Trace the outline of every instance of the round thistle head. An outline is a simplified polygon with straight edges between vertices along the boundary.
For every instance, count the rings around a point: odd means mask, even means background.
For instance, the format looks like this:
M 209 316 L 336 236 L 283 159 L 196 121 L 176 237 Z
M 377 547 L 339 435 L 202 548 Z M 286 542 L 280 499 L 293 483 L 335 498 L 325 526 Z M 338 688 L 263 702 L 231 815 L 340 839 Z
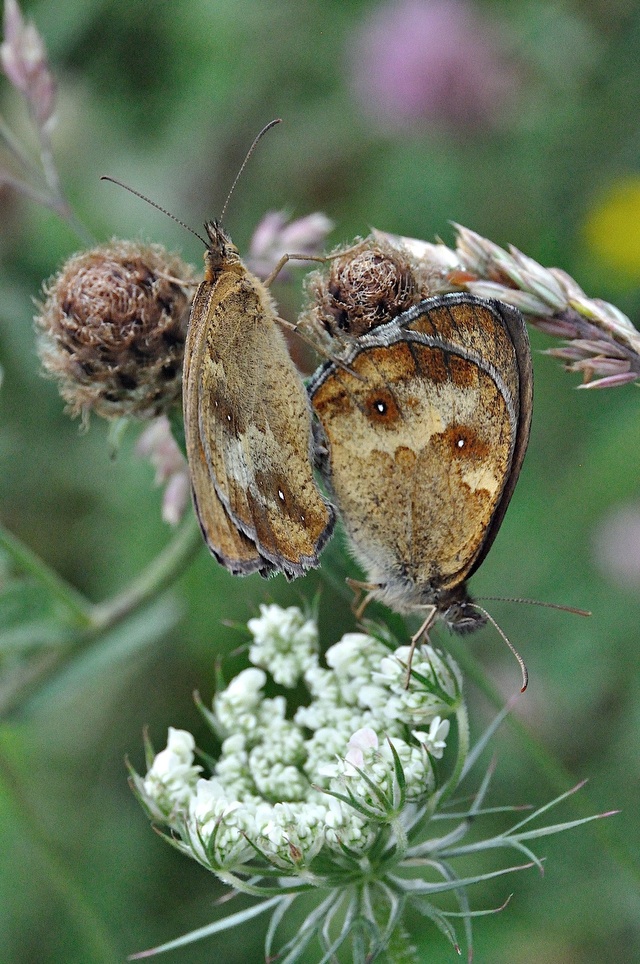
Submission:
M 429 293 L 428 279 L 425 273 L 401 244 L 394 244 L 375 237 L 370 237 L 361 242 L 333 255 L 327 269 L 314 272 L 308 279 L 307 290 L 309 301 L 304 320 L 309 327 L 326 332 L 331 336 L 343 334 L 357 337 L 386 322 L 406 310 Z
M 45 301 L 35 319 L 39 332 L 39 352 L 45 371 L 58 380 L 60 392 L 72 414 L 87 417 L 91 411 L 107 419 L 126 417 L 150 419 L 168 410 L 180 398 L 184 345 L 193 279 L 193 269 L 161 246 L 118 240 L 72 256 L 59 273 L 44 286 Z

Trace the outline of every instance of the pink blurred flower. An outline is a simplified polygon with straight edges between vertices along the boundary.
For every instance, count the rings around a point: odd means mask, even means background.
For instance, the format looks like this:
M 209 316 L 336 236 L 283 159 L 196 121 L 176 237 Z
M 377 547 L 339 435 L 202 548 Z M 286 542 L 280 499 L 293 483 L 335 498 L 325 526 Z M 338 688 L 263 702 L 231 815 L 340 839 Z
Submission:
M 55 82 L 49 68 L 45 45 L 37 29 L 33 23 L 25 21 L 16 0 L 5 0 L 4 13 L 4 41 L 0 47 L 0 60 L 4 73 L 13 85 L 26 97 L 31 111 L 38 125 L 42 127 L 51 119 L 55 105 Z
M 418 122 L 464 132 L 496 122 L 517 86 L 517 77 L 501 51 L 497 32 L 474 8 L 468 0 L 389 0 L 373 10 L 362 25 L 360 33 L 347 52 L 355 91 L 366 110 L 386 127 L 414 127 Z
M 156 485 L 164 485 L 162 512 L 163 521 L 173 526 L 177 525 L 183 516 L 189 498 L 190 482 L 187 463 L 171 432 L 169 421 L 164 415 L 152 421 L 139 437 L 136 447 L 136 452 L 139 456 L 148 458 L 156 471 Z

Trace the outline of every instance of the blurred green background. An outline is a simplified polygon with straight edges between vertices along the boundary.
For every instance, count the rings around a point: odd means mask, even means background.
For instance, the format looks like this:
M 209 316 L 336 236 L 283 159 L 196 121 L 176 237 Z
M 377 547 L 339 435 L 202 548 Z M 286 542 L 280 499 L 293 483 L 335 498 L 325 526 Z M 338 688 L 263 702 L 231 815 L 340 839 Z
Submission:
M 252 136 L 273 116 L 285 120 L 259 147 L 234 194 L 225 223 L 242 252 L 265 211 L 285 208 L 297 216 L 321 209 L 334 219 L 336 244 L 376 227 L 417 238 L 452 240 L 451 220 L 571 273 L 589 294 L 608 299 L 637 321 L 640 307 L 640 7 L 632 0 L 474 0 L 388 2 L 217 0 L 45 0 L 24 5 L 44 36 L 60 86 L 55 156 L 76 214 L 101 241 L 114 236 L 160 241 L 200 265 L 201 249 L 178 225 L 98 177 L 107 172 L 144 192 L 197 228 L 218 213 Z M 4 621 L 0 790 L 0 961 L 5 962 L 110 962 L 209 922 L 221 889 L 215 878 L 165 845 L 153 832 L 126 785 L 125 754 L 142 769 L 142 727 L 161 749 L 168 724 L 203 732 L 190 696 L 196 687 L 209 700 L 216 660 L 247 638 L 221 621 L 244 621 L 264 599 L 293 604 L 323 588 L 320 629 L 326 646 L 354 624 L 341 576 L 357 573 L 334 538 L 319 572 L 297 582 L 233 579 L 202 550 L 174 587 L 108 635 L 78 649 L 14 700 L 5 681 L 24 677 L 66 639 L 53 607 L 27 583 L 17 595 L 8 564 L 4 578 L 15 591 L 0 609 Z M 498 906 L 513 889 L 510 907 L 475 924 L 475 960 L 495 964 L 587 964 L 639 959 L 639 791 L 640 437 L 637 388 L 583 393 L 552 359 L 535 354 L 536 396 L 531 444 L 515 497 L 492 552 L 472 584 L 476 595 L 524 596 L 592 609 L 590 620 L 538 608 L 491 602 L 491 611 L 528 662 L 532 683 L 515 711 L 568 775 L 559 785 L 588 777 L 582 812 L 621 808 L 620 816 L 544 841 L 545 879 L 530 871 L 471 894 L 476 907 Z M 6 188 L 0 188 L 0 360 L 6 375 L 0 394 L 1 511 L 3 524 L 95 602 L 125 587 L 169 540 L 151 467 L 133 454 L 136 432 L 130 430 L 116 459 L 110 458 L 106 425 L 95 417 L 86 435 L 66 416 L 54 384 L 40 378 L 31 316 L 40 285 L 80 245 L 62 221 Z M 496 741 L 498 760 L 491 803 L 541 803 L 555 795 L 550 775 L 507 723 Z M 265 920 L 165 958 L 182 962 L 261 960 Z M 518 686 L 518 668 L 492 630 L 465 641 L 505 698 Z M 5 79 L 0 88 L 2 114 L 16 133 L 33 145 L 23 103 Z M 412 932 L 426 962 L 450 961 L 454 952 L 423 919 Z M 470 683 L 471 718 L 478 730 L 490 715 L 486 698 Z M 275 293 L 293 318 L 300 290 L 279 286 Z M 533 331 L 533 348 L 551 347 L 552 340 Z

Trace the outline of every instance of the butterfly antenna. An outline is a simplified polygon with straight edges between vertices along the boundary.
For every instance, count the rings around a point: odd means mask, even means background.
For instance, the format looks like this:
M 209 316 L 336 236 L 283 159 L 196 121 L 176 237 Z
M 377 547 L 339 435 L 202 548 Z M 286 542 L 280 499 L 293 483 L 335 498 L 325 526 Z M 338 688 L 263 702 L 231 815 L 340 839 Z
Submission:
M 512 603 L 520 603 L 548 608 L 586 617 L 590 617 L 593 613 L 579 608 L 548 602 L 531 599 L 515 597 L 477 597 L 484 601 L 496 601 Z
M 278 124 L 282 123 L 282 119 L 278 118 L 268 123 L 258 134 L 251 145 L 238 171 L 229 191 L 220 215 L 219 221 L 223 222 L 227 207 L 237 183 L 258 143 L 262 138 L 270 129 Z
M 528 684 L 528 671 L 525 662 L 501 628 L 489 613 L 483 608 L 475 603 L 472 603 L 473 607 L 487 618 L 488 621 L 492 624 L 511 651 L 519 663 L 522 675 L 522 683 L 521 692 L 526 691 Z
M 183 227 L 201 241 L 204 246 L 208 248 L 208 243 L 201 236 L 182 220 L 143 194 L 120 181 L 108 175 L 104 175 L 99 179 L 111 182 L 119 186 L 135 196 L 141 199 L 167 216 Z

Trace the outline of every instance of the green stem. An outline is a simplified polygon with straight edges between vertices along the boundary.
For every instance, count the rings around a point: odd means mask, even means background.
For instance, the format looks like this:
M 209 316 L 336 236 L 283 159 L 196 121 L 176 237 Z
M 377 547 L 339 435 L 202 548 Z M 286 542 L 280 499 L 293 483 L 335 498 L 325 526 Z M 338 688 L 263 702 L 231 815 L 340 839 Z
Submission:
M 470 734 L 469 717 L 466 702 L 460 694 L 456 716 L 458 736 L 458 751 L 454 771 L 443 787 L 442 792 L 438 799 L 438 806 L 457 790 L 458 784 L 469 754 L 470 744 Z
M 21 164 L 35 175 L 41 178 L 41 173 L 23 148 L 2 116 L 0 116 L 0 137 L 17 160 Z
M 90 246 L 95 245 L 96 240 L 77 218 L 67 200 L 63 190 L 56 164 L 50 138 L 47 130 L 38 124 L 34 118 L 34 123 L 38 130 L 40 142 L 40 149 L 41 159 L 46 181 L 52 193 L 52 202 L 50 206 L 69 226 L 77 235 L 82 243 Z
M 119 964 L 123 958 L 117 950 L 105 926 L 86 897 L 84 888 L 69 870 L 67 863 L 61 858 L 31 805 L 14 770 L 2 752 L 0 752 L 0 775 L 6 797 L 13 803 L 13 819 L 24 827 L 24 837 L 39 856 L 41 868 L 52 891 L 56 892 L 67 910 L 69 919 L 85 941 L 88 959 L 97 964 Z
M 96 245 L 96 239 L 85 227 L 78 219 L 73 212 L 70 206 L 63 196 L 58 199 L 54 199 L 51 205 L 51 207 L 60 218 L 66 222 L 69 227 L 76 235 L 82 244 L 91 247 Z
M 37 555 L 16 537 L 0 525 L 0 547 L 4 549 L 16 564 L 18 568 L 32 575 L 42 586 L 46 588 L 65 609 L 75 624 L 82 628 L 89 628 L 92 623 L 92 605 L 82 594 L 63 579 Z
M 0 172 L 0 183 L 9 187 L 28 198 L 33 202 L 41 205 L 60 214 L 57 207 L 57 203 L 49 194 L 31 186 L 25 181 L 6 172 Z
M 178 577 L 202 546 L 202 537 L 194 513 L 189 512 L 169 543 L 154 559 L 131 584 L 127 590 L 99 604 L 93 606 L 91 612 L 91 625 L 95 631 L 100 632 L 116 624 L 142 605 L 158 595 Z
M 505 722 L 509 724 L 526 746 L 530 755 L 540 766 L 545 773 L 551 786 L 559 792 L 564 792 L 567 786 L 577 782 L 568 770 L 555 760 L 541 741 L 536 738 L 526 726 L 514 713 L 509 713 Z M 456 661 L 462 669 L 465 676 L 473 681 L 495 708 L 502 709 L 505 702 L 504 696 L 493 684 L 482 667 L 471 653 L 469 645 L 452 636 L 447 641 L 447 649 L 451 651 Z
M 189 513 L 169 543 L 125 591 L 101 603 L 93 604 L 77 590 L 62 578 L 38 556 L 16 537 L 0 525 L 0 547 L 4 548 L 19 568 L 30 574 L 62 604 L 77 626 L 94 634 L 110 628 L 148 601 L 158 595 L 176 579 L 201 546 L 202 542 L 199 528 L 193 514 Z
M 42 656 L 19 668 L 14 675 L 5 678 L 0 689 L 0 716 L 21 703 L 25 696 L 51 678 L 75 657 L 77 653 L 90 645 L 96 636 L 110 629 L 137 609 L 157 596 L 174 582 L 202 545 L 202 539 L 194 514 L 189 513 L 169 543 L 129 587 L 126 591 L 98 604 L 92 604 L 76 590 L 62 579 L 37 556 L 17 539 L 0 527 L 0 546 L 4 546 L 18 566 L 32 575 L 63 604 L 79 632 L 74 633 L 66 645 L 48 651 Z

